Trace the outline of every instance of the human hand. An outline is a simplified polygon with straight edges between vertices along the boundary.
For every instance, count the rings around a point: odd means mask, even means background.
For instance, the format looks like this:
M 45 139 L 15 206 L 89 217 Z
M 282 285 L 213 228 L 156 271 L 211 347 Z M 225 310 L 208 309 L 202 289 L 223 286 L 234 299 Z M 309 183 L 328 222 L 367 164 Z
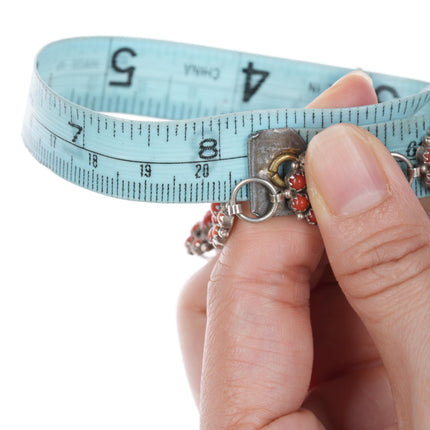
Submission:
M 202 429 L 337 430 L 430 429 L 430 242 L 429 199 L 424 202 L 425 212 L 395 161 L 379 140 L 358 127 L 343 124 L 329 127 L 310 142 L 305 164 L 309 196 L 318 220 L 318 228 L 292 217 L 274 218 L 257 226 L 238 220 L 223 251 L 198 272 L 185 287 L 178 306 L 178 322 L 184 359 L 191 387 L 200 411 Z M 346 107 L 376 103 L 376 95 L 369 80 L 361 74 L 352 73 L 346 76 L 316 99 L 309 107 Z

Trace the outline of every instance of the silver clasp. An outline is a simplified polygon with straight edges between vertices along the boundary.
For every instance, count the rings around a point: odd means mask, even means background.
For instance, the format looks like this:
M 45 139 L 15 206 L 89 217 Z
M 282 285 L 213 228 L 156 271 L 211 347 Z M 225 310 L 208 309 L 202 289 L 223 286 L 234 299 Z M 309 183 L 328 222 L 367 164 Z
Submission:
M 249 136 L 248 140 L 248 157 L 249 177 L 262 179 L 269 182 L 277 190 L 271 194 L 278 194 L 284 192 L 287 186 L 284 179 L 288 170 L 292 170 L 297 167 L 297 163 L 306 149 L 306 143 L 300 135 L 294 130 L 290 128 L 280 128 L 257 131 Z M 261 217 L 268 213 L 273 212 L 274 216 L 290 215 L 293 211 L 287 204 L 279 204 L 276 210 L 272 211 L 271 208 L 272 203 L 265 189 L 258 185 L 257 181 L 250 184 L 250 210 L 257 217 Z

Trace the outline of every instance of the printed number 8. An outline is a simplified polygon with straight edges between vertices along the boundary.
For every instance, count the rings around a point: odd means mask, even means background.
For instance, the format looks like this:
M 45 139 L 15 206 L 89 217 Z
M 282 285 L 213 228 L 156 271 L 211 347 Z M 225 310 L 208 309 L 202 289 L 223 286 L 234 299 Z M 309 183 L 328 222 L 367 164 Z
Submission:
M 217 144 L 217 140 L 213 138 L 207 138 L 200 142 L 199 147 L 199 154 L 198 152 L 199 157 L 205 160 L 207 160 L 215 158 L 218 154 Z

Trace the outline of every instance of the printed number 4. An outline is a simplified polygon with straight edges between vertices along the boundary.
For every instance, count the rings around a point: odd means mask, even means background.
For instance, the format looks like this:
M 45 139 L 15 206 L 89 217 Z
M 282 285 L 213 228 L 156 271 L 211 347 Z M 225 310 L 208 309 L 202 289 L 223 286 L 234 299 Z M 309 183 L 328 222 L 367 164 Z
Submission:
M 268 71 L 254 69 L 253 62 L 249 62 L 247 68 L 242 69 L 246 76 L 244 89 L 243 100 L 244 102 L 248 102 L 251 98 L 258 90 L 270 74 Z M 252 77 L 255 75 L 259 76 L 259 80 L 252 85 Z

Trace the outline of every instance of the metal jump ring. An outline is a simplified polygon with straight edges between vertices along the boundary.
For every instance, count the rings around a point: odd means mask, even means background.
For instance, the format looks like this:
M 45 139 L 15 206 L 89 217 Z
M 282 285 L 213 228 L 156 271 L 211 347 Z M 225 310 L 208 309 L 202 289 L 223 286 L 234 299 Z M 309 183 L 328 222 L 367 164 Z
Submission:
M 230 201 L 230 205 L 234 206 L 237 204 L 236 199 L 238 193 L 241 188 L 245 185 L 252 183 L 258 183 L 268 188 L 274 196 L 278 194 L 278 192 L 274 185 L 266 180 L 258 178 L 248 178 L 239 182 L 235 187 L 231 195 Z M 264 215 L 258 218 L 252 218 L 247 216 L 242 213 L 235 214 L 241 219 L 249 222 L 256 223 L 262 222 L 272 217 L 278 209 L 279 203 L 280 202 L 273 198 L 271 209 Z
M 402 161 L 407 165 L 407 172 L 409 184 L 412 186 L 415 176 L 415 171 L 414 167 L 412 163 L 407 157 L 400 153 L 394 152 L 390 152 L 393 157 Z

